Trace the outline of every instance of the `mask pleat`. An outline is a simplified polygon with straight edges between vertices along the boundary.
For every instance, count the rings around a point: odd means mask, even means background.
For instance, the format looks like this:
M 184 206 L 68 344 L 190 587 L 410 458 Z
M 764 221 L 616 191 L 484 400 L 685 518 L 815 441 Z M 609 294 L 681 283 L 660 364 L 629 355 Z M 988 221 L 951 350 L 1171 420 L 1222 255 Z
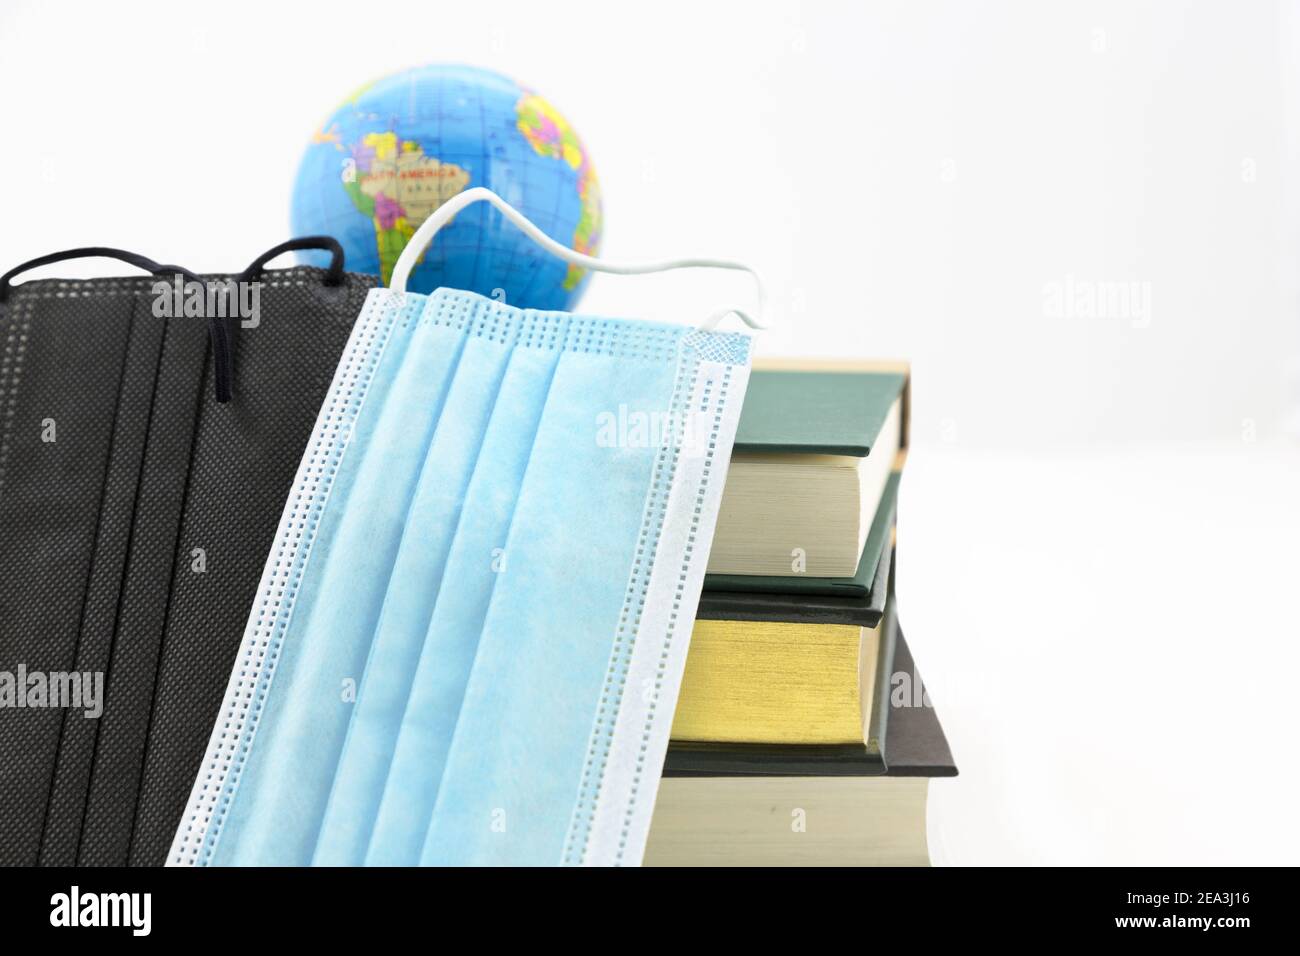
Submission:
M 429 866 L 469 863 L 553 864 L 559 861 L 592 726 L 592 702 L 599 699 L 633 564 L 653 557 L 638 553 L 639 533 L 657 451 L 652 430 L 617 434 L 612 444 L 600 442 L 597 424 L 613 415 L 649 422 L 668 411 L 677 366 L 673 340 L 644 346 L 615 340 L 584 350 L 579 327 L 575 341 L 561 357 L 521 489 L 505 551 L 516 558 L 494 588 L 427 831 L 420 862 Z M 531 774 L 526 788 L 515 778 L 520 767 L 547 767 L 546 774 Z M 572 581 L 621 583 L 574 589 Z M 565 595 L 563 612 L 548 603 L 559 594 Z
M 418 663 L 405 709 L 384 728 L 376 728 L 381 736 L 401 724 L 395 740 L 387 744 L 394 754 L 384 779 L 382 796 L 365 862 L 372 865 L 413 865 L 417 863 L 487 608 L 495 583 L 511 571 L 506 544 L 519 490 L 553 378 L 568 317 L 552 314 L 530 316 L 521 328 L 483 443 L 451 546 L 438 599 L 427 628 L 419 634 Z
M 207 331 L 200 322 L 173 320 L 167 324 L 151 410 L 148 436 L 137 492 L 137 504 L 112 645 L 104 713 L 100 718 L 78 860 L 80 865 L 123 866 L 127 864 L 154 694 L 161 643 L 167 617 L 180 522 L 187 491 L 192 447 L 208 343 Z
M 226 818 L 245 835 L 233 849 L 228 841 L 218 847 L 216 861 L 255 865 L 263 862 L 309 864 L 375 627 L 392 572 L 400 535 L 441 407 L 461 356 L 465 315 L 446 314 L 438 321 L 404 319 L 392 329 L 340 462 L 325 517 L 335 519 L 317 530 L 317 540 L 329 540 L 328 550 L 307 563 L 299 591 L 312 597 L 295 605 L 282 641 L 283 652 L 275 676 L 276 693 L 268 695 L 262 719 L 264 729 L 243 773 L 261 780 L 261 786 L 236 790 Z M 425 309 L 442 309 L 442 302 L 427 301 Z
M 108 296 L 87 311 L 77 296 L 63 291 L 27 292 L 16 297 L 0 318 L 0 672 L 12 676 L 14 698 L 21 690 L 24 706 L 11 699 L 0 710 L 0 864 L 36 865 L 57 762 L 64 711 L 48 705 L 49 676 L 74 669 L 95 547 L 133 301 L 130 291 Z M 59 372 L 76 369 L 75 381 Z M 74 719 L 94 724 L 79 712 Z
M 165 321 L 153 316 L 144 297 L 137 299 L 127 344 L 91 570 L 82 617 L 75 668 L 78 672 L 107 674 L 117 619 L 131 529 L 134 521 L 150 413 L 162 351 Z M 64 714 L 62 734 L 41 851 L 41 865 L 53 866 L 76 865 L 99 723 L 74 710 Z
M 375 630 L 317 846 L 315 862 L 324 865 L 358 865 L 362 862 L 394 745 L 393 729 L 400 723 L 425 634 L 443 588 L 443 576 L 469 484 L 482 455 L 484 435 L 502 393 L 502 385 L 519 326 L 502 320 L 500 306 L 484 301 L 466 321 L 461 357 L 441 408 L 410 408 L 411 428 L 424 416 L 436 416 L 436 423 L 405 521 L 397 554 Z
M 326 288 L 315 274 L 266 276 L 260 295 L 261 322 L 254 328 L 236 327 L 235 399 L 227 405 L 216 402 L 213 362 L 206 363 L 198 422 L 156 684 L 129 865 L 159 866 L 164 862 L 210 734 L 276 530 L 312 428 L 367 290 L 367 283 L 350 281 L 337 289 Z

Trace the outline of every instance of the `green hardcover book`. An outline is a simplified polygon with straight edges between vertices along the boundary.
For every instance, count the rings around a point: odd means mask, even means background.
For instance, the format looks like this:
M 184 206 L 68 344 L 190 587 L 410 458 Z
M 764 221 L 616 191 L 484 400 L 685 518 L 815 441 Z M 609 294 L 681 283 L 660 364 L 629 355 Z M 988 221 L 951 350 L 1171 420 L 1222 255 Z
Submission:
M 750 378 L 708 564 L 709 574 L 824 581 L 799 587 L 809 593 L 862 595 L 874 568 L 859 566 L 864 555 L 878 561 L 879 545 L 868 540 L 901 449 L 906 446 L 906 367 L 887 369 L 840 366 L 816 370 L 756 369 Z M 707 588 L 736 590 L 732 584 L 716 579 Z
M 889 476 L 860 557 L 855 574 L 851 577 L 831 578 L 802 575 L 775 576 L 706 574 L 703 590 L 713 592 L 796 594 L 841 597 L 860 600 L 869 599 L 877 571 L 891 543 L 895 519 L 898 489 L 901 473 L 895 470 Z
M 893 405 L 901 396 L 908 377 L 905 371 L 855 371 L 849 365 L 840 370 L 817 371 L 757 368 L 751 374 L 733 449 L 740 453 L 797 453 L 868 458 L 876 444 Z

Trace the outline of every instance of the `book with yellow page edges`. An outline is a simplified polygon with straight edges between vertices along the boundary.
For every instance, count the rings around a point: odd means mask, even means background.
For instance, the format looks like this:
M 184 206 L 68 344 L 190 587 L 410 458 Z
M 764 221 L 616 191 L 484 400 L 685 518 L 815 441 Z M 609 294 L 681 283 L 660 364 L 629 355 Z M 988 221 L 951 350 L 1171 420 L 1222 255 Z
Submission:
M 901 632 L 897 639 L 896 671 L 905 676 L 889 695 L 890 724 L 889 765 L 884 774 L 832 773 L 824 761 L 789 762 L 779 774 L 737 773 L 701 764 L 694 772 L 667 770 L 661 782 L 644 861 L 647 866 L 787 866 L 791 865 L 926 866 L 933 857 L 927 831 L 927 803 L 932 780 L 958 774 L 936 711 Z
M 885 772 L 889 693 L 899 630 L 891 589 L 887 586 L 882 614 L 873 626 L 802 621 L 697 620 L 686 662 L 665 765 L 666 772 L 709 772 L 776 774 L 809 772 L 814 768 L 831 775 L 867 775 Z
M 887 710 L 882 706 L 896 641 L 897 622 L 890 606 L 894 524 L 900 472 L 906 446 L 908 374 L 906 365 L 877 363 L 868 365 L 755 369 L 747 393 L 675 716 L 666 768 L 684 772 L 703 765 L 715 771 L 770 773 L 820 760 L 835 773 L 883 773 Z

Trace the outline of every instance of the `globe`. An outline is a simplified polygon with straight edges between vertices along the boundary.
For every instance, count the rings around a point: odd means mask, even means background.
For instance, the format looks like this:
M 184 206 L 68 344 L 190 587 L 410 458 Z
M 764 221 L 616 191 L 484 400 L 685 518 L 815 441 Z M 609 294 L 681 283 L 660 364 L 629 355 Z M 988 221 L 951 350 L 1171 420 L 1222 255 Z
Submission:
M 575 130 L 557 109 L 537 93 L 495 72 L 466 66 L 432 65 L 404 71 L 360 89 L 332 114 L 314 136 L 301 161 L 293 191 L 291 220 L 294 235 L 327 234 L 343 244 L 349 270 L 378 275 L 386 285 L 409 238 L 436 208 L 464 189 L 482 185 L 494 191 L 556 240 L 589 255 L 597 254 L 603 226 L 599 184 L 589 157 Z M 541 250 L 487 203 L 476 203 L 459 212 L 423 253 L 407 288 L 425 293 L 441 286 L 472 291 L 524 308 L 572 311 L 588 279 L 587 273 Z M 302 253 L 308 264 L 326 265 L 325 253 Z

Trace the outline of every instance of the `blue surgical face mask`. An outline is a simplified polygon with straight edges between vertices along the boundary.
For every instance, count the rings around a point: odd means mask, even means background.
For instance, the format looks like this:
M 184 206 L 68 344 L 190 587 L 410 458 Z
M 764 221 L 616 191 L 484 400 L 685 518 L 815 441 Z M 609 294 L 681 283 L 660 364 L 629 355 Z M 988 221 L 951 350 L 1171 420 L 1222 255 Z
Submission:
M 441 208 L 413 238 L 394 275 L 394 289 L 372 291 L 343 356 L 288 500 L 217 723 L 170 856 L 173 864 L 634 864 L 640 862 L 749 367 L 749 336 L 680 326 L 517 309 L 471 293 L 441 289 L 426 297 L 401 291 L 416 257 L 439 227 L 468 202 L 486 198 L 547 248 L 587 268 L 605 265 L 559 247 L 492 194 L 472 189 Z M 729 262 L 690 261 L 610 269 L 626 272 Z

